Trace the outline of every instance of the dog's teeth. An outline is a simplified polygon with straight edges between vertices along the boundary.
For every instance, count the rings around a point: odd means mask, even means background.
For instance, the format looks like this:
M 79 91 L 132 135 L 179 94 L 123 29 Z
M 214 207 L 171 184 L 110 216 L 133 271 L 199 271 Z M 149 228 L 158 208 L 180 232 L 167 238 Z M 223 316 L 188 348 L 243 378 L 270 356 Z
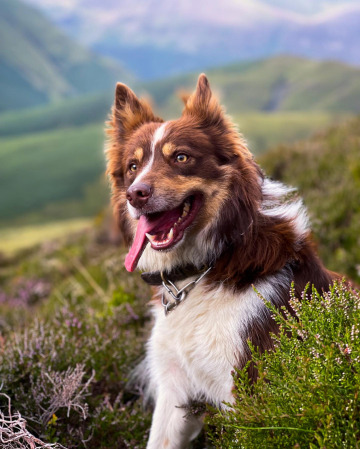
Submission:
M 179 219 L 178 218 L 177 223 L 180 223 L 182 220 L 180 216 Z
M 182 212 L 182 217 L 184 217 L 189 213 L 190 207 L 190 202 L 189 204 L 188 202 L 184 204 L 183 213 Z
M 145 234 L 147 238 L 148 238 L 150 242 L 153 242 L 155 240 L 155 236 L 151 235 L 147 233 Z
M 167 241 L 170 241 L 173 237 L 174 231 L 172 227 L 171 229 L 167 236 Z

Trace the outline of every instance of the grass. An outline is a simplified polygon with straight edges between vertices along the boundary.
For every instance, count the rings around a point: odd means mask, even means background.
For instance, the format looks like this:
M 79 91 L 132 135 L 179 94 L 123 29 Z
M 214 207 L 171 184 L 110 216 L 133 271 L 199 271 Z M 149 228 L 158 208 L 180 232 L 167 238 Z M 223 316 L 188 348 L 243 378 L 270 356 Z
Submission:
M 258 370 L 259 378 L 255 384 L 250 383 L 245 369 L 238 372 L 235 378 L 235 402 L 230 410 L 222 412 L 213 410 L 208 419 L 209 429 L 216 447 L 223 449 L 243 448 L 250 449 L 265 447 L 269 449 L 289 448 L 357 448 L 360 440 L 359 422 L 360 418 L 360 406 L 358 396 L 360 369 L 360 345 L 358 336 L 360 320 L 360 292 L 349 289 L 345 284 L 336 284 L 329 293 L 320 295 L 316 290 L 305 292 L 301 300 L 292 295 L 291 305 L 296 317 L 287 312 L 285 317 L 281 312 L 269 305 L 281 330 L 279 336 L 273 336 L 275 343 L 275 350 L 269 353 L 259 354 L 256 348 L 252 348 L 253 362 Z
M 0 253 L 8 255 L 13 255 L 20 250 L 35 246 L 45 241 L 57 239 L 74 232 L 84 230 L 92 225 L 93 220 L 84 218 L 85 219 L 73 219 L 47 223 L 39 225 L 5 228 L 0 229 Z
M 143 343 L 148 331 L 149 316 L 146 306 L 149 296 L 149 287 L 140 282 L 140 276 L 126 276 L 123 264 L 123 251 L 107 243 L 92 229 L 52 244 L 45 244 L 20 256 L 1 260 L 0 275 L 1 290 L 0 295 L 0 376 L 2 380 L 2 392 L 11 396 L 13 411 L 17 410 L 27 418 L 27 428 L 35 436 L 50 443 L 60 443 L 68 448 L 83 447 L 90 449 L 121 448 L 145 448 L 152 414 L 142 408 L 141 391 L 126 388 L 132 368 L 136 365 L 144 350 Z M 0 408 L 7 403 L 0 394 Z
M 137 273 L 128 274 L 124 268 L 124 249 L 114 246 L 93 228 L 60 241 L 42 244 L 28 252 L 0 259 L 0 376 L 3 382 L 1 392 L 11 397 L 13 414 L 18 411 L 26 418 L 28 430 L 36 437 L 53 444 L 59 443 L 69 449 L 80 447 L 91 449 L 145 449 L 151 421 L 151 408 L 144 409 L 142 402 L 142 389 L 129 382 L 132 371 L 142 358 L 152 324 L 148 304 L 150 290 Z M 275 339 L 276 351 L 259 355 L 253 347 L 254 362 L 259 372 L 259 381 L 254 385 L 250 383 L 245 369 L 235 376 L 235 403 L 232 409 L 222 412 L 205 404 L 198 404 L 184 412 L 205 413 L 206 431 L 193 443 L 193 449 L 275 448 L 354 448 L 359 442 L 359 350 L 360 296 L 343 285 L 337 285 L 329 295 L 320 295 L 314 290 L 311 297 L 305 294 L 302 303 L 293 297 L 292 306 L 298 317 L 289 316 L 286 323 L 283 315 L 272 309 L 283 331 Z M 0 408 L 8 403 L 0 393 Z

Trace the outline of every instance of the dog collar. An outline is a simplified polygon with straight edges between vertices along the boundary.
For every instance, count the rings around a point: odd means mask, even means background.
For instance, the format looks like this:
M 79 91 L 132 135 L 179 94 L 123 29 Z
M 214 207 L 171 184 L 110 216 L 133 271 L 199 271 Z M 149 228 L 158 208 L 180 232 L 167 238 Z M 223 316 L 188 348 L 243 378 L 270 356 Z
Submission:
M 163 272 L 145 273 L 141 275 L 144 281 L 151 285 L 162 285 L 167 292 L 175 300 L 171 302 L 165 299 L 165 291 L 163 291 L 161 303 L 164 309 L 165 317 L 182 302 L 184 301 L 187 295 L 203 278 L 212 268 L 212 266 L 208 267 L 206 266 L 199 270 L 194 265 L 190 265 L 185 268 L 179 268 L 171 272 L 165 276 Z M 174 283 L 176 281 L 183 280 L 195 275 L 199 275 L 196 279 L 188 283 L 179 290 Z M 172 281 L 170 278 L 171 275 Z
M 151 286 L 159 286 L 163 285 L 164 276 L 166 276 L 166 279 L 172 282 L 172 283 L 180 281 L 196 275 L 200 275 L 205 272 L 208 268 L 208 266 L 204 266 L 200 269 L 193 265 L 189 264 L 184 267 L 179 267 L 175 268 L 169 272 L 164 273 L 160 271 L 152 272 L 145 272 L 141 274 L 142 280 Z

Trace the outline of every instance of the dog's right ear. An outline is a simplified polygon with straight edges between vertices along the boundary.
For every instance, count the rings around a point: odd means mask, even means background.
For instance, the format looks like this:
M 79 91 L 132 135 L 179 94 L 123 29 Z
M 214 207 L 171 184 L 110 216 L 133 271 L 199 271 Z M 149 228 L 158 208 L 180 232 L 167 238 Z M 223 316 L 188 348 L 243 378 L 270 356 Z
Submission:
M 139 99 L 131 89 L 122 83 L 118 83 L 116 87 L 114 108 L 113 109 L 113 114 L 116 128 L 121 137 L 125 137 L 143 124 L 154 121 L 160 121 L 162 120 L 154 116 L 150 106 L 146 101 Z

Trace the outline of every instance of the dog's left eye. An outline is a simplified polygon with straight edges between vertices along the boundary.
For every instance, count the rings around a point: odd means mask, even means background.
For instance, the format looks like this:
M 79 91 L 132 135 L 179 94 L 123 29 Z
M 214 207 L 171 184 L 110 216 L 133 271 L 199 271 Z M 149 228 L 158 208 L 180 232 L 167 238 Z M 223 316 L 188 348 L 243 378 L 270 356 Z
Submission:
M 177 163 L 178 162 L 181 162 L 182 163 L 187 161 L 188 160 L 188 156 L 184 154 L 178 154 L 176 158 Z
M 137 165 L 135 164 L 130 164 L 129 169 L 131 172 L 135 172 L 137 169 Z

